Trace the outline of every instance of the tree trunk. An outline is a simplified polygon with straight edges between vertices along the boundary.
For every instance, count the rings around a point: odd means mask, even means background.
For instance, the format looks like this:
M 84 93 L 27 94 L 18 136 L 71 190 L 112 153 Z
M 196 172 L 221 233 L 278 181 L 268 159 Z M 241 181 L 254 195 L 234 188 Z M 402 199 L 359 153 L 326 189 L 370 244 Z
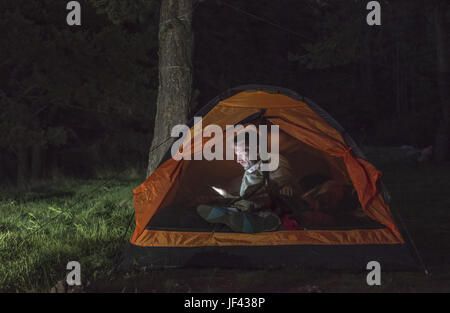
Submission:
M 42 159 L 41 146 L 40 148 L 37 144 L 32 146 L 31 165 L 31 177 L 33 181 L 35 181 L 39 179 L 41 175 Z
M 148 177 L 156 168 L 164 155 L 168 150 L 173 142 L 170 138 L 172 127 L 177 124 L 186 124 L 189 114 L 192 90 L 192 65 L 193 43 L 192 18 L 193 0 L 163 0 L 161 4 L 159 30 L 159 84 L 154 133 L 150 150 L 147 174 Z
M 59 160 L 57 150 L 54 148 L 50 150 L 50 167 L 49 165 L 50 172 L 50 176 L 52 179 L 56 179 L 60 176 L 59 171 Z
M 364 98 L 370 102 L 374 99 L 373 86 L 373 80 L 374 82 L 373 75 L 372 62 L 373 62 L 372 58 L 373 58 L 371 51 L 370 42 L 365 42 L 363 47 L 365 60 L 361 60 L 362 70 L 362 76 L 361 78 L 363 91 L 364 93 Z
M 449 77 L 450 71 L 449 67 L 448 50 L 450 48 L 448 44 L 448 38 L 445 18 L 448 9 L 448 5 L 445 0 L 439 2 L 435 9 L 434 16 L 436 36 L 438 83 L 440 104 L 441 108 L 440 117 L 435 139 L 434 154 L 434 158 L 435 162 L 439 163 L 443 162 L 449 158 L 449 130 L 449 94 L 448 90 L 450 89 L 449 83 L 450 83 Z
M 3 152 L 4 151 L 0 150 L 0 183 L 5 182 L 7 178 L 6 168 L 5 164 L 5 160 L 3 158 Z
M 405 72 L 406 70 L 403 63 L 404 63 L 402 56 L 404 53 L 403 44 L 401 41 L 397 41 L 396 46 L 396 68 L 395 66 L 396 72 L 396 106 L 397 116 L 402 119 L 407 111 L 406 106 L 406 100 L 405 96 L 406 92 L 406 87 Z
M 25 145 L 21 144 L 20 143 L 17 147 L 17 185 L 19 189 L 23 189 L 25 187 L 28 167 L 28 150 Z

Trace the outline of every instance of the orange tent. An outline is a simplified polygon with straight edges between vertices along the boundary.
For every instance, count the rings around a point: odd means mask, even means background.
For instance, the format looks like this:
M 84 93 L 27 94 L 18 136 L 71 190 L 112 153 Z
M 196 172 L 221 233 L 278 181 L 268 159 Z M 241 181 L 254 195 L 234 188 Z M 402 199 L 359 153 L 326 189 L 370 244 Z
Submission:
M 388 201 L 388 194 L 380 180 L 381 174 L 365 157 L 345 130 L 323 110 L 311 101 L 287 89 L 269 86 L 252 85 L 231 89 L 212 100 L 195 115 L 202 116 L 202 129 L 212 124 L 219 125 L 225 132 L 228 125 L 255 123 L 263 118 L 270 124 L 278 125 L 280 130 L 280 153 L 287 157 L 292 165 L 296 176 L 300 178 L 309 174 L 321 173 L 333 179 L 353 186 L 364 214 L 372 222 L 367 225 L 338 225 L 334 227 L 301 227 L 297 229 L 280 229 L 275 231 L 249 234 L 211 228 L 196 215 L 195 207 L 212 192 L 210 186 L 222 186 L 231 190 L 237 186 L 243 170 L 233 161 L 207 160 L 174 160 L 168 152 L 158 167 L 145 182 L 134 190 L 134 200 L 136 225 L 127 254 L 135 262 L 156 267 L 196 265 L 205 266 L 242 266 L 261 267 L 287 265 L 310 265 L 331 267 L 354 266 L 363 266 L 372 260 L 382 260 L 394 266 L 413 263 L 403 237 L 394 220 Z M 197 151 L 193 142 L 189 142 L 192 155 Z M 202 148 L 207 139 L 200 141 Z M 191 123 L 191 133 L 195 129 Z

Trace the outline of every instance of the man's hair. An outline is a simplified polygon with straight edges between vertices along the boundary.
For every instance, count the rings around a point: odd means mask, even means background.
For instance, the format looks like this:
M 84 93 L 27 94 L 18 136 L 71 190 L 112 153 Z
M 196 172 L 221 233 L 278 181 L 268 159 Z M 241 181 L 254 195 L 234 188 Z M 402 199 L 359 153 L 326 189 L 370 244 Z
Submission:
M 251 135 L 249 134 L 251 133 L 256 135 L 256 139 L 257 147 L 259 144 L 259 133 L 252 130 L 244 130 L 244 136 L 243 141 L 241 136 L 237 135 L 234 138 L 234 144 L 236 148 L 239 144 L 244 144 L 244 147 L 246 151 L 249 151 L 249 147 Z

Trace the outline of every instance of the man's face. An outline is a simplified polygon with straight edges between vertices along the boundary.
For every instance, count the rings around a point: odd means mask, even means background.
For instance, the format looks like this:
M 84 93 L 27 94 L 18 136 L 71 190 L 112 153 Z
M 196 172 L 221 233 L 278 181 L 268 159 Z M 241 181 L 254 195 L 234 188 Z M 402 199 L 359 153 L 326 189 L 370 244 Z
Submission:
M 246 151 L 245 147 L 241 147 L 240 145 L 236 145 L 234 150 L 235 152 L 237 164 L 238 162 L 244 169 L 248 169 L 250 166 L 250 162 L 249 153 L 250 152 Z

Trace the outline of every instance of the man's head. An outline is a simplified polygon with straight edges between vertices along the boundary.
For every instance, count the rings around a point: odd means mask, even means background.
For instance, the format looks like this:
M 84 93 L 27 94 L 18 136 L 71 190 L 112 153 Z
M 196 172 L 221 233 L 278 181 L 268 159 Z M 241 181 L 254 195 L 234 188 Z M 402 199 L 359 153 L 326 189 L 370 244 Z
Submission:
M 248 169 L 251 166 L 250 161 L 249 151 L 248 147 L 235 145 L 234 150 L 236 156 L 236 160 L 240 165 L 244 167 L 244 169 Z
M 236 156 L 236 161 L 245 169 L 247 169 L 257 162 L 258 154 L 258 133 L 251 131 L 244 131 L 236 136 L 234 142 L 234 152 Z
M 242 165 L 246 170 L 260 160 L 262 161 L 260 168 L 261 171 L 274 171 L 278 168 L 279 162 L 279 130 L 278 125 L 271 125 L 270 132 L 270 141 L 268 135 L 266 125 L 261 125 L 258 131 L 254 125 L 250 125 L 243 129 L 239 130 L 237 135 L 234 139 L 234 151 L 238 163 Z M 270 154 L 268 149 L 269 141 L 270 143 Z

